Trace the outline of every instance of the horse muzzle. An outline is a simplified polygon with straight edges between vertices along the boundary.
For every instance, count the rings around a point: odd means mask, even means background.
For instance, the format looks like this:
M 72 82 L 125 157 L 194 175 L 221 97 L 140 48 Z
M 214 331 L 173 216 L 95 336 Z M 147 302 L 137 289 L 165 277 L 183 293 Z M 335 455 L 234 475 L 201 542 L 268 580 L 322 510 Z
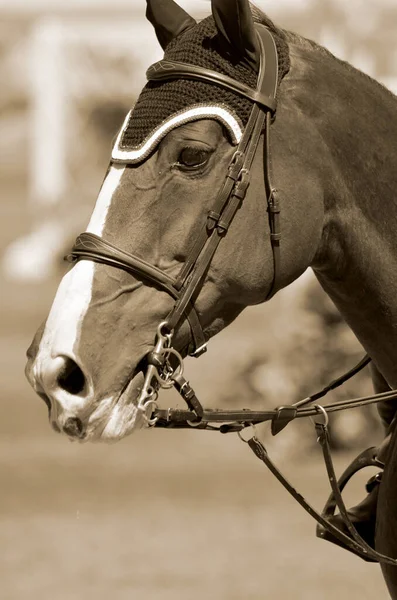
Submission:
M 131 432 L 136 428 L 141 428 L 145 423 L 138 411 L 135 402 L 140 393 L 144 376 L 138 372 L 134 372 L 133 376 L 125 387 L 120 392 L 100 398 L 96 397 L 93 384 L 78 362 L 70 357 L 60 355 L 53 358 L 38 357 L 34 358 L 30 355 L 25 371 L 29 382 L 35 391 L 45 402 L 49 411 L 49 420 L 54 431 L 65 434 L 70 440 L 87 441 L 117 441 Z

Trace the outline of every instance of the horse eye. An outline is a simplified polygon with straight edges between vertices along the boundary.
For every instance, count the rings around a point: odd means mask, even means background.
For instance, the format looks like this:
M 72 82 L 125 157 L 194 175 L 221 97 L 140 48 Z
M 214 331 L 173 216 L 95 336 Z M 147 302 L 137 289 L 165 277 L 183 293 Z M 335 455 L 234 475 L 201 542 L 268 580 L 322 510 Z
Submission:
M 180 152 L 178 160 L 178 164 L 182 166 L 190 168 L 202 166 L 206 162 L 208 158 L 209 152 L 203 149 L 196 148 L 192 147 L 186 147 Z

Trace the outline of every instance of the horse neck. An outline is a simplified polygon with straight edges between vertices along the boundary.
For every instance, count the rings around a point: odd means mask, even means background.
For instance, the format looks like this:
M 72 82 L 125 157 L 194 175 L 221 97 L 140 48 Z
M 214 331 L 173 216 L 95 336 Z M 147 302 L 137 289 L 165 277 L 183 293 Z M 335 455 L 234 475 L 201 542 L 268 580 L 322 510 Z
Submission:
M 397 98 L 373 80 L 321 50 L 317 50 L 317 58 L 313 59 L 314 52 L 311 48 L 309 74 L 316 91 L 306 99 L 310 119 L 316 119 L 322 139 L 326 141 L 328 174 L 325 185 L 325 220 L 321 244 L 312 266 L 322 286 L 329 295 L 391 386 L 397 387 L 397 206 L 396 198 L 397 184 Z

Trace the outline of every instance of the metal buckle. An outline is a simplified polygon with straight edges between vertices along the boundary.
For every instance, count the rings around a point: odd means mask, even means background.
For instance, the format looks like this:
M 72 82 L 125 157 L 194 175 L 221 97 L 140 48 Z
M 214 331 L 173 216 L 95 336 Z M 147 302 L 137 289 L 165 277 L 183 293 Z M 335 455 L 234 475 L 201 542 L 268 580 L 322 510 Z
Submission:
M 241 170 L 243 166 L 245 158 L 245 154 L 238 150 L 234 153 L 228 169 L 228 177 L 236 182 L 240 175 Z

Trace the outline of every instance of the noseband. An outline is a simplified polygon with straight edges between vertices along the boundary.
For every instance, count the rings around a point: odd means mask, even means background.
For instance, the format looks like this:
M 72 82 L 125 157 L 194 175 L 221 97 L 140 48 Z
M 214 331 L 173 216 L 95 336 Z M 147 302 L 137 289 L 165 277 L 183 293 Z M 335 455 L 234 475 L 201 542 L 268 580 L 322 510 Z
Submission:
M 255 23 L 261 54 L 260 67 L 256 90 L 221 74 L 193 65 L 163 60 L 148 68 L 147 77 L 149 81 L 165 81 L 177 78 L 205 81 L 228 89 L 253 101 L 253 106 L 245 130 L 229 165 L 225 179 L 207 216 L 206 225 L 199 233 L 178 275 L 174 278 L 137 256 L 126 252 L 96 235 L 86 232 L 79 235 L 67 259 L 71 262 L 82 260 L 90 260 L 122 269 L 146 283 L 168 293 L 175 301 L 173 308 L 158 328 L 154 347 L 147 357 L 147 370 L 137 406 L 149 426 L 172 428 L 192 427 L 216 430 L 222 433 L 237 432 L 259 423 L 270 421 L 273 435 L 277 434 L 295 418 L 316 417 L 315 426 L 318 440 L 322 448 L 332 492 L 324 511 L 320 514 L 296 491 L 271 461 L 264 446 L 255 436 L 246 442 L 295 499 L 318 523 L 318 537 L 324 537 L 324 530 L 332 535 L 340 545 L 368 561 L 397 565 L 397 560 L 378 553 L 359 536 L 349 518 L 341 494 L 343 488 L 354 473 L 365 466 L 383 467 L 371 448 L 359 456 L 337 482 L 331 458 L 327 425 L 329 412 L 397 398 L 397 390 L 320 406 L 313 403 L 343 383 L 366 365 L 370 360 L 367 356 L 354 368 L 319 392 L 294 404 L 267 411 L 239 410 L 211 410 L 203 408 L 190 384 L 183 376 L 183 358 L 172 346 L 172 336 L 184 318 L 189 322 L 191 333 L 190 355 L 198 357 L 206 350 L 206 339 L 194 303 L 203 285 L 206 274 L 220 242 L 225 237 L 234 218 L 245 197 L 250 182 L 251 168 L 262 133 L 264 133 L 264 174 L 273 262 L 273 279 L 267 298 L 271 298 L 278 289 L 280 273 L 280 209 L 276 191 L 271 183 L 269 157 L 271 120 L 276 110 L 276 97 L 278 81 L 278 56 L 274 39 L 267 28 Z M 157 405 L 158 388 L 175 387 L 187 404 L 187 410 L 175 409 L 160 410 Z M 350 535 L 347 535 L 328 521 L 337 506 Z M 323 417 L 323 422 L 318 421 L 318 416 Z

